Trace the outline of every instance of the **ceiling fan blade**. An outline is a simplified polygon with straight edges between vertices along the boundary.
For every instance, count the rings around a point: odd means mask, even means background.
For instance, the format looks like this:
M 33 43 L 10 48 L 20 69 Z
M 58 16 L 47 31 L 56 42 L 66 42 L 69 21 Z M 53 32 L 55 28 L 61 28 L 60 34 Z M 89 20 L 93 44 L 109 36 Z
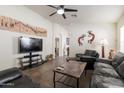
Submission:
M 51 16 L 57 13 L 58 12 L 55 12 L 49 15 L 50 16 Z
M 65 8 L 64 11 L 67 12 L 77 12 L 79 10 L 73 9 L 69 9 Z
M 62 14 L 63 18 L 66 19 L 66 18 L 65 14 Z
M 57 7 L 50 5 L 47 6 L 57 9 Z

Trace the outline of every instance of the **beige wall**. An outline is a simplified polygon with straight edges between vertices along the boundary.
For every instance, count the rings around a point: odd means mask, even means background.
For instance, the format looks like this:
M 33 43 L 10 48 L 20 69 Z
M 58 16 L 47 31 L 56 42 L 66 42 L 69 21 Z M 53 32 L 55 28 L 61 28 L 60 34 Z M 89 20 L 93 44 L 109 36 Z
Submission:
M 87 49 L 93 49 L 98 51 L 101 56 L 101 45 L 99 45 L 100 40 L 103 39 L 107 39 L 107 40 L 109 44 L 110 45 L 105 46 L 105 56 L 108 57 L 109 50 L 112 49 L 116 50 L 116 45 L 117 47 L 116 40 L 116 24 L 85 24 L 81 23 L 83 24 L 73 24 L 67 27 L 70 32 L 70 49 L 71 53 L 70 53 L 71 55 L 69 56 L 75 56 L 76 53 L 85 53 L 83 52 Z M 84 45 L 83 46 L 79 46 L 78 43 L 78 37 L 82 35 L 83 34 L 88 33 L 86 32 L 90 30 L 94 32 L 96 37 L 93 44 L 88 44 L 86 39 L 84 42 Z

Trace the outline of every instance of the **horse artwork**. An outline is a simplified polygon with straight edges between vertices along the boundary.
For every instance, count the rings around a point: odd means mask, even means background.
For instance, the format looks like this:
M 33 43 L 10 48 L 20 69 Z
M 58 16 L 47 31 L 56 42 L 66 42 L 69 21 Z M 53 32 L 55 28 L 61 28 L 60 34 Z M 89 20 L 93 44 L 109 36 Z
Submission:
M 88 41 L 89 44 L 93 44 L 91 43 L 93 42 L 95 38 L 95 34 L 91 31 L 86 32 L 88 33 L 88 37 L 90 37 L 90 39 Z
M 86 36 L 84 33 L 83 35 L 78 38 L 78 42 L 79 46 L 82 46 L 83 45 L 83 41 Z

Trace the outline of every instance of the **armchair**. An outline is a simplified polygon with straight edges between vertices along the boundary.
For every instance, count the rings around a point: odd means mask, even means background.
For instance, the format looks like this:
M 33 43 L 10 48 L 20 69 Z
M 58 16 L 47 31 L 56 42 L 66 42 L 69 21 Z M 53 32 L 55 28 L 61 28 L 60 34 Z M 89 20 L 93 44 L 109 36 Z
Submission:
M 94 64 L 97 58 L 99 58 L 99 55 L 97 51 L 93 50 L 86 50 L 84 54 L 79 53 L 77 54 L 76 55 L 77 58 L 80 59 L 81 62 L 87 62 L 86 70 L 93 70 L 94 68 Z

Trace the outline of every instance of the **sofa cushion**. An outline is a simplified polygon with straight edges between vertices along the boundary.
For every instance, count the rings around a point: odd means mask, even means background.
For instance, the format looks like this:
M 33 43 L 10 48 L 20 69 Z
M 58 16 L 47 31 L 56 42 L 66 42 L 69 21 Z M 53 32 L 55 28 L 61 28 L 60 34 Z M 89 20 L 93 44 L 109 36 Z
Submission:
M 120 52 L 118 52 L 116 56 L 115 56 L 112 61 L 112 65 L 115 69 L 118 65 L 120 65 L 123 60 L 124 62 L 124 54 Z
M 119 74 L 123 79 L 124 77 L 124 61 L 116 68 L 118 69 L 116 69 Z
M 21 71 L 17 68 L 11 68 L 6 70 L 0 71 L 0 84 L 4 84 L 3 83 L 11 81 L 22 76 L 22 75 Z
M 7 82 L 13 84 L 11 85 L 6 85 L 0 87 L 7 88 L 39 88 L 40 86 L 41 85 L 33 81 L 32 80 L 29 76 L 25 75 L 24 75 L 18 79 L 15 79 L 10 82 Z
M 113 69 L 114 68 L 110 65 L 105 63 L 100 62 L 96 62 L 94 65 L 94 68 L 109 68 Z
M 91 83 L 91 87 L 100 87 L 98 88 L 102 87 L 101 88 L 111 87 L 109 86 L 113 87 L 111 86 L 112 84 L 114 88 L 114 86 L 123 87 L 124 87 L 124 84 L 122 80 L 121 79 L 117 79 L 115 78 L 109 77 L 98 75 L 93 75 Z
M 86 54 L 84 55 L 91 56 L 95 57 L 96 55 L 96 51 L 94 50 L 86 50 L 85 53 Z
M 107 77 L 120 78 L 119 74 L 113 69 L 111 68 L 95 68 L 94 73 L 95 74 L 105 76 Z
M 122 85 L 123 86 L 119 85 L 114 85 L 110 83 L 101 83 L 99 86 L 99 87 L 104 88 L 123 88 L 124 86 Z

